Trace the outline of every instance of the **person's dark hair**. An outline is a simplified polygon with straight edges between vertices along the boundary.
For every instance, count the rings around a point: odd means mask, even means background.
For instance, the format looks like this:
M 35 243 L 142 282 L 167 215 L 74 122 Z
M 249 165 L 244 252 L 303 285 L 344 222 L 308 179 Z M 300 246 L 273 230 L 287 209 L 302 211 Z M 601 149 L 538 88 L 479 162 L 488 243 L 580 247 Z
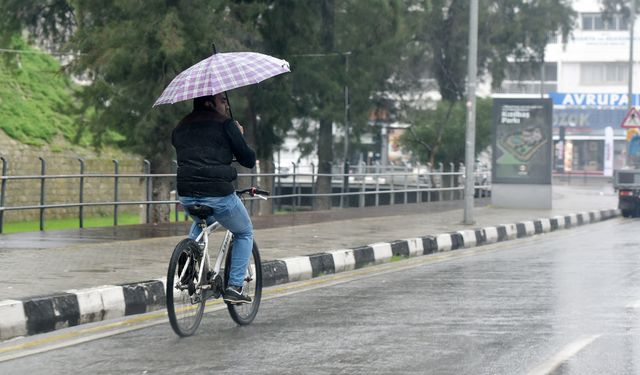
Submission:
M 207 102 L 215 103 L 214 100 L 214 96 L 201 96 L 203 97 L 198 97 L 194 98 L 193 103 L 193 110 L 204 110 L 206 109 L 205 104 Z

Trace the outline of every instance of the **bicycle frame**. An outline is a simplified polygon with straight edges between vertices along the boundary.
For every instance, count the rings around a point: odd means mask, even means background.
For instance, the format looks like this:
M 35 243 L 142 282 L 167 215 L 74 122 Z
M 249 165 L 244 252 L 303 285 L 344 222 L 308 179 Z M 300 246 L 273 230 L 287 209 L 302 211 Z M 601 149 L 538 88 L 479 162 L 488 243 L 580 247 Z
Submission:
M 209 236 L 212 233 L 223 226 L 217 221 L 204 228 L 195 240 L 199 245 L 202 241 L 204 245 L 202 249 L 202 258 L 198 273 L 198 283 L 195 288 L 209 289 L 212 285 L 208 284 L 203 284 L 204 269 L 205 261 L 207 264 L 207 268 L 211 271 L 213 271 L 213 275 L 219 275 L 222 264 L 223 261 L 232 239 L 234 235 L 227 229 L 223 239 L 223 240 L 220 246 L 214 267 L 211 269 L 211 264 L 210 257 L 208 252 Z M 180 278 L 182 279 L 184 276 L 188 267 L 184 267 L 181 273 Z M 250 266 L 247 270 L 251 279 L 253 276 Z
M 203 222 L 198 224 L 203 229 L 195 240 L 200 246 L 201 240 L 204 245 L 201 249 L 202 251 L 201 263 L 199 267 L 198 276 L 198 284 L 194 287 L 204 289 L 208 289 L 213 286 L 210 284 L 203 284 L 204 268 L 205 260 L 206 258 L 207 268 L 211 271 L 213 271 L 213 277 L 219 275 L 223 260 L 233 237 L 233 235 L 228 229 L 226 232 L 220 247 L 213 270 L 211 267 L 210 257 L 208 251 L 209 235 L 214 231 L 222 227 L 222 225 L 216 221 L 207 227 Z M 252 187 L 236 193 L 240 196 L 245 193 L 249 193 L 254 196 L 264 200 L 268 200 L 263 194 L 268 195 L 268 192 Z M 247 271 L 250 280 L 253 278 L 253 270 L 248 266 Z M 182 280 L 188 267 L 184 267 L 180 275 L 180 279 Z

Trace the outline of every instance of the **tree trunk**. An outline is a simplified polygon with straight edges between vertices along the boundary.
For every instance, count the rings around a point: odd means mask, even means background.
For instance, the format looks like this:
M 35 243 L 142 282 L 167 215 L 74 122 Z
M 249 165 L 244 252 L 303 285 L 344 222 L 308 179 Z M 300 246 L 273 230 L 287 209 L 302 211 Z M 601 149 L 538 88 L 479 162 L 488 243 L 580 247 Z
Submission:
M 320 121 L 318 141 L 318 174 L 330 174 L 332 171 L 333 153 L 333 144 L 332 121 L 330 118 L 321 118 Z M 324 0 L 321 5 L 321 15 L 323 22 L 322 40 L 321 41 L 323 48 L 326 53 L 334 53 L 334 19 L 335 5 L 333 0 Z M 331 176 L 318 176 L 316 183 L 316 194 L 327 194 L 332 192 Z M 327 210 L 331 208 L 332 204 L 332 197 L 326 196 L 316 196 L 314 199 L 314 207 L 318 210 Z
M 274 192 L 274 178 L 271 176 L 263 176 L 259 178 L 259 187 L 262 189 L 272 193 Z M 273 211 L 273 205 L 274 203 L 272 199 L 268 199 L 267 201 L 261 200 L 259 202 L 258 215 L 270 215 Z M 273 157 L 269 159 L 262 159 L 260 162 L 260 174 L 273 174 L 275 171 L 273 160 Z
M 318 160 L 319 164 L 318 169 L 318 174 L 331 174 L 332 170 L 333 152 L 333 145 L 332 122 L 328 119 L 321 119 L 320 124 L 318 142 Z M 316 183 L 316 194 L 327 194 L 332 192 L 331 176 L 318 176 Z M 332 197 L 326 196 L 315 196 L 315 209 L 320 210 L 327 210 L 331 208 Z
M 172 177 L 159 177 L 153 179 L 152 198 L 153 201 L 166 201 L 170 199 L 170 190 Z M 150 157 L 151 174 L 166 174 L 171 172 L 171 154 L 168 153 L 164 155 L 153 155 L 156 157 Z M 151 221 L 153 224 L 169 222 L 170 212 L 170 205 L 166 204 L 153 204 L 151 210 Z
M 430 155 L 429 162 L 434 170 L 436 166 L 435 159 L 437 154 L 442 144 L 442 138 L 444 131 L 445 126 L 449 121 L 455 102 L 451 101 L 447 110 L 445 117 L 442 121 L 438 123 L 437 128 L 436 135 L 437 133 L 436 139 L 433 145 L 432 151 Z M 435 176 L 431 174 L 431 182 L 432 186 L 435 186 Z M 444 186 L 443 178 L 441 177 L 442 186 Z

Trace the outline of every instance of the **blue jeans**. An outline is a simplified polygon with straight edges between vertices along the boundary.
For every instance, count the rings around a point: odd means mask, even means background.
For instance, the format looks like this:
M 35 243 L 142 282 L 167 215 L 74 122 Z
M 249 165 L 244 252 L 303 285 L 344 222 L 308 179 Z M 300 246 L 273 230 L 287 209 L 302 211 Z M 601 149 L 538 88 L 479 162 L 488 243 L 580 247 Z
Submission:
M 179 197 L 179 200 L 184 207 L 198 204 L 208 206 L 214 208 L 214 214 L 207 218 L 207 226 L 217 221 L 224 227 L 233 233 L 234 236 L 230 271 L 228 284 L 235 286 L 242 286 L 245 278 L 249 260 L 252 251 L 253 243 L 253 229 L 251 220 L 245 207 L 239 197 L 234 193 L 229 195 L 220 197 Z M 195 221 L 192 225 L 188 237 L 195 240 L 202 231 Z

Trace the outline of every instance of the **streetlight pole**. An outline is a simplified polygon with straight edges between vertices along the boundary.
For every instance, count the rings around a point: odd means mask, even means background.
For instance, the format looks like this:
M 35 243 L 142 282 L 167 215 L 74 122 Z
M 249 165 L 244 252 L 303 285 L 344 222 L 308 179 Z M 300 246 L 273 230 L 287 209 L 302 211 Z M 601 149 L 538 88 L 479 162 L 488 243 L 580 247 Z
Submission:
M 635 13 L 636 11 L 635 0 L 631 0 L 630 11 L 630 15 L 629 26 L 630 32 L 629 36 L 630 40 L 629 49 L 629 61 L 628 72 L 629 76 L 628 85 L 628 106 L 629 110 L 634 107 L 633 102 L 633 67 L 634 35 Z
M 474 202 L 474 179 L 475 147 L 476 106 L 476 87 L 477 65 L 478 14 L 478 0 L 470 0 L 470 7 L 469 44 L 468 71 L 467 103 L 467 120 L 465 158 L 465 174 L 464 217 L 463 224 L 470 225 L 474 223 L 472 211 Z
M 636 7 L 636 0 L 631 0 L 630 8 L 629 27 L 630 32 L 629 37 L 629 64 L 628 71 L 629 69 L 628 90 L 628 108 L 630 112 L 633 107 L 634 109 L 633 96 L 633 67 L 634 61 L 633 57 L 634 51 L 634 30 Z M 631 155 L 627 152 L 626 164 L 631 166 L 632 162 Z M 629 144 L 627 141 L 627 151 L 629 148 Z M 627 132 L 631 131 L 628 128 Z
M 343 171 L 344 175 L 343 184 L 343 191 L 348 190 L 349 158 L 349 114 L 349 89 L 348 84 L 349 58 L 350 52 L 343 53 L 345 60 L 344 96 L 344 150 L 344 167 Z M 346 208 L 348 205 L 348 196 L 341 195 L 341 207 Z
M 349 88 L 347 82 L 348 78 L 349 64 L 349 58 L 350 52 L 344 53 L 345 61 L 345 72 L 344 95 L 344 127 L 345 135 L 344 146 L 345 168 L 348 161 L 349 143 L 349 135 L 350 131 L 349 126 Z

